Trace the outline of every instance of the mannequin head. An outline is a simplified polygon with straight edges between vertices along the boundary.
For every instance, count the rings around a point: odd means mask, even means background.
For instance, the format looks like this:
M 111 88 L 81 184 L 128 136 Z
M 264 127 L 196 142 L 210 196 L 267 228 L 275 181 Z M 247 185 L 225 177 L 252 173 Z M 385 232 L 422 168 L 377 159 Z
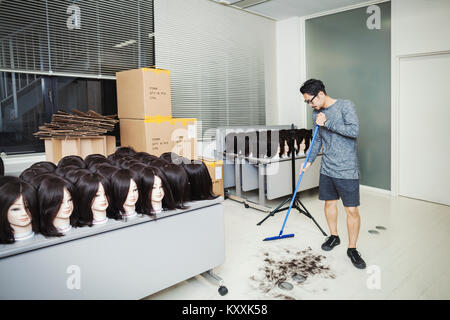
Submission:
M 97 174 L 101 175 L 107 179 L 112 176 L 115 172 L 119 170 L 121 168 L 112 165 L 102 164 L 104 165 L 96 166 L 95 169 L 92 167 L 91 168 L 93 172 L 94 170 Z
M 119 156 L 129 156 L 133 157 L 136 153 L 136 151 L 131 147 L 121 147 L 117 149 L 114 154 L 118 155 Z
M 279 154 L 278 154 L 280 158 L 286 155 L 287 155 L 288 149 L 286 138 L 286 130 L 280 130 L 279 133 Z
M 100 154 L 89 154 L 91 155 L 86 156 L 84 160 L 85 163 L 87 168 L 88 168 L 94 163 L 109 163 L 109 161 L 104 155 Z
M 168 162 L 168 163 L 172 163 L 178 165 L 182 163 L 183 159 L 184 158 L 180 156 L 176 153 L 172 152 L 168 152 L 161 154 L 159 158 L 164 160 Z
M 161 159 L 158 158 L 158 159 L 151 160 L 149 163 L 146 164 L 148 165 L 160 168 L 167 164 L 169 164 L 169 162 L 165 160 Z
M 108 210 L 108 217 L 118 220 L 122 219 L 124 217 L 131 216 L 136 214 L 136 204 L 139 198 L 139 193 L 137 185 L 131 171 L 126 169 L 122 169 L 117 171 L 112 175 L 110 180 L 111 204 Z
M 18 182 L 22 181 L 21 179 L 15 176 L 0 176 L 0 187 L 4 184 L 10 182 Z
M 48 173 L 47 169 L 43 168 L 28 168 L 21 173 L 19 177 L 22 180 L 28 183 L 32 183 L 30 182 L 36 177 L 43 174 Z
M 54 173 L 45 173 L 40 175 L 39 175 L 33 178 L 29 183 L 37 190 L 39 187 L 42 181 L 47 178 L 52 177 L 60 177 Z
M 17 240 L 23 240 L 33 235 L 33 231 L 38 233 L 39 227 L 39 222 L 37 212 L 37 207 L 36 190 L 29 184 L 23 181 L 15 179 L 8 179 L 3 181 L 0 187 L 0 243 L 5 244 L 12 243 Z
M 86 174 L 88 174 L 92 173 L 90 170 L 86 169 L 85 169 L 78 168 L 67 171 L 66 174 L 62 177 L 67 180 L 74 185 L 75 185 L 80 177 Z
M 54 163 L 47 161 L 42 161 L 40 162 L 35 163 L 29 168 L 43 168 L 47 170 L 49 172 L 53 172 L 55 171 L 57 167 Z
M 83 159 L 79 156 L 73 155 L 69 155 L 71 156 L 66 156 L 61 159 L 58 163 L 57 167 L 64 167 L 70 165 L 74 165 L 80 168 L 86 168 L 86 165 Z
M 87 225 L 91 226 L 94 224 L 99 224 L 107 221 L 107 209 L 109 204 L 108 193 L 108 180 L 99 174 L 92 173 L 88 174 L 83 174 L 78 180 L 76 184 L 76 191 L 79 216 L 78 214 L 79 221 L 78 225 L 83 226 Z
M 176 206 L 181 209 L 185 209 L 188 208 L 183 205 L 190 200 L 190 188 L 189 179 L 185 170 L 182 166 L 170 163 L 159 168 L 164 172 L 164 173 L 170 185 L 173 195 Z
M 137 152 L 133 157 L 133 159 L 138 161 L 142 163 L 146 163 L 151 161 L 155 159 L 158 159 L 158 157 L 150 154 L 146 152 Z
M 228 133 L 225 138 L 225 145 L 226 145 L 225 149 L 226 153 L 232 153 L 236 154 L 238 153 L 237 138 L 237 133 L 233 132 L 229 133 Z
M 50 237 L 57 236 L 61 236 L 77 223 L 76 209 L 74 213 L 74 201 L 73 197 L 75 188 L 69 181 L 57 176 L 48 176 L 42 180 L 37 190 L 40 215 L 40 232 L 44 235 Z
M 140 171 L 139 174 L 140 178 L 138 182 L 138 187 L 140 191 L 139 199 L 137 208 L 139 212 L 147 215 L 154 216 L 155 212 L 159 211 L 162 209 L 175 209 L 176 207 L 170 186 L 163 172 L 155 167 L 148 166 Z
M 190 185 L 191 195 L 191 200 L 208 200 L 217 198 L 219 196 L 212 194 L 212 181 L 210 175 L 206 166 L 202 161 L 202 163 L 198 163 L 193 160 L 190 164 L 183 164 L 183 167 L 187 173 Z

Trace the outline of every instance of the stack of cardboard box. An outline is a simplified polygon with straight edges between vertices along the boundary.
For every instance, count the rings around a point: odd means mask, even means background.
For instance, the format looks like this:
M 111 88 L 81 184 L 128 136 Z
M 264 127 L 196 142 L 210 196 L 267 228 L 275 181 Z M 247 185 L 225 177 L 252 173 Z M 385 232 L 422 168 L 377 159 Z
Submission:
M 213 193 L 224 197 L 224 191 L 223 170 L 223 161 L 221 160 L 217 160 L 206 158 L 204 157 L 202 160 L 205 164 L 211 177 L 212 181 Z
M 120 125 L 121 146 L 129 146 L 140 152 L 144 151 L 159 157 L 163 152 L 173 152 L 190 159 L 197 159 L 197 118 L 172 118 L 171 92 L 170 85 L 170 70 L 147 68 L 141 68 L 119 72 L 116 75 L 118 107 L 118 113 Z

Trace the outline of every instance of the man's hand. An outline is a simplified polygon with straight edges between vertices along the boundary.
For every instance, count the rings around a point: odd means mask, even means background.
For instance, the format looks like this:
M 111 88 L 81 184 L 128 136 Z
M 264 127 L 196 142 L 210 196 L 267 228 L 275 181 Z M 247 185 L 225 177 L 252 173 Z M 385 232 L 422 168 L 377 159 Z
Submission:
M 324 126 L 324 124 L 327 119 L 326 120 L 326 116 L 323 112 L 319 113 L 316 117 L 316 121 L 317 125 L 322 126 Z
M 304 161 L 301 165 L 300 175 L 303 170 L 304 174 L 310 166 L 312 164 L 309 162 L 307 162 L 305 168 L 303 168 L 304 164 Z

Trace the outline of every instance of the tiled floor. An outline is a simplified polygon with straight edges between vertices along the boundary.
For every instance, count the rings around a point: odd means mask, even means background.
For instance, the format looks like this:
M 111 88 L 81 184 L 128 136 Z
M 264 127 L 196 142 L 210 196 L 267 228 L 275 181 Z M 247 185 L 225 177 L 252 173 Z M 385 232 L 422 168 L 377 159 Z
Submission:
M 215 273 L 221 277 L 229 291 L 227 295 L 219 296 L 216 283 L 199 276 L 184 281 L 150 296 L 145 299 L 323 299 L 450 299 L 450 251 L 448 247 L 450 240 L 450 207 L 402 197 L 395 198 L 388 195 L 371 191 L 361 190 L 361 228 L 357 246 L 368 266 L 365 270 L 355 269 L 346 255 L 347 241 L 346 215 L 341 203 L 339 207 L 338 229 L 342 243 L 330 252 L 323 252 L 320 247 L 325 238 L 310 219 L 294 211 L 290 214 L 284 233 L 295 233 L 295 237 L 273 241 L 262 241 L 265 237 L 278 235 L 287 211 L 281 212 L 270 218 L 260 226 L 255 225 L 267 214 L 251 208 L 244 208 L 243 204 L 230 200 L 224 200 L 226 260 L 224 264 L 214 269 Z M 298 283 L 290 278 L 286 280 L 295 286 L 291 291 L 283 290 L 265 280 L 263 269 L 267 264 L 264 259 L 269 258 L 274 261 L 288 262 L 303 257 L 296 254 L 307 249 L 314 256 L 324 256 L 321 265 L 329 268 L 330 277 L 325 273 L 308 276 L 306 282 Z M 317 199 L 317 190 L 302 193 L 302 201 L 322 228 L 329 233 L 323 210 L 323 202 Z M 375 226 L 384 226 L 387 230 L 378 230 L 379 234 L 371 234 L 367 230 L 376 230 Z M 272 201 L 269 205 L 277 205 L 280 201 Z

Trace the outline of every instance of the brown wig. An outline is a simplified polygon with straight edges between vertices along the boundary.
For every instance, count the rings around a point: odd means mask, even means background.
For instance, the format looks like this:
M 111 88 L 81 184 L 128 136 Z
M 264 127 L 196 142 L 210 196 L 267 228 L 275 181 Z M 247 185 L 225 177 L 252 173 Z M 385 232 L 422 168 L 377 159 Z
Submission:
M 19 177 L 22 180 L 28 183 L 32 183 L 30 182 L 36 177 L 43 174 L 48 173 L 47 169 L 43 168 L 28 168 L 21 173 Z
M 28 183 L 21 180 L 6 178 L 8 179 L 2 179 L 3 181 L 0 187 L 0 244 L 9 244 L 15 242 L 13 229 L 8 220 L 8 211 L 12 204 L 22 195 L 25 208 L 31 216 L 32 229 L 36 234 L 39 230 L 39 218 L 37 200 L 35 188 Z
M 104 155 L 100 154 L 91 154 L 87 156 L 86 156 L 84 160 L 85 163 L 87 168 L 88 168 L 94 163 L 110 163 L 110 162 Z
M 176 209 L 176 205 L 170 187 L 170 185 L 166 178 L 164 174 L 159 168 L 153 167 L 148 166 L 140 171 L 139 174 L 140 178 L 137 182 L 139 191 L 139 199 L 137 209 L 138 212 L 144 214 L 154 217 L 153 208 L 151 204 L 152 193 L 154 184 L 155 176 L 158 176 L 161 180 L 164 191 L 164 196 L 162 202 L 162 206 L 164 210 Z
M 57 167 L 62 167 L 70 165 L 74 165 L 79 167 L 80 168 L 86 168 L 86 165 L 84 161 L 80 156 L 74 155 L 70 155 L 62 158 L 58 163 Z
M 129 156 L 133 157 L 136 153 L 136 151 L 131 147 L 121 147 L 117 149 L 114 154 L 116 155 L 123 156 Z
M 161 166 L 157 166 L 161 169 L 169 183 L 176 206 L 180 209 L 188 209 L 184 204 L 190 200 L 190 188 L 189 179 L 185 170 L 182 166 L 171 163 L 166 163 Z
M 210 175 L 206 166 L 203 162 L 199 163 L 193 160 L 190 164 L 183 164 L 183 167 L 187 173 L 190 185 L 190 189 L 191 193 L 189 198 L 194 201 L 197 200 L 209 200 L 214 199 L 219 196 L 212 193 L 212 180 Z
M 110 194 L 111 202 L 107 212 L 107 216 L 116 220 L 122 220 L 123 218 L 122 214 L 125 213 L 124 204 L 127 198 L 129 191 L 130 185 L 130 181 L 134 180 L 137 186 L 137 183 L 131 171 L 127 169 L 120 169 L 114 173 L 111 177 L 110 182 Z M 137 200 L 139 201 L 139 197 Z
M 78 226 L 93 226 L 93 213 L 91 208 L 96 196 L 98 189 L 99 183 L 101 183 L 105 191 L 106 196 L 109 204 L 110 200 L 108 196 L 109 194 L 109 182 L 106 178 L 101 175 L 95 173 L 85 174 L 79 177 L 75 186 L 76 188 L 75 195 L 76 193 L 76 201 L 78 204 Z
M 59 211 L 63 201 L 64 195 L 64 187 L 68 191 L 74 204 L 74 208 L 70 218 L 70 223 L 73 227 L 77 225 L 77 216 L 76 203 L 74 198 L 75 188 L 71 182 L 55 175 L 45 177 L 41 182 L 37 190 L 40 218 L 40 231 L 44 236 L 51 237 L 59 237 L 64 235 L 54 226 L 53 223 Z
M 35 163 L 29 167 L 32 168 L 44 168 L 49 172 L 53 172 L 55 171 L 57 167 L 54 163 L 47 161 L 43 161 Z

